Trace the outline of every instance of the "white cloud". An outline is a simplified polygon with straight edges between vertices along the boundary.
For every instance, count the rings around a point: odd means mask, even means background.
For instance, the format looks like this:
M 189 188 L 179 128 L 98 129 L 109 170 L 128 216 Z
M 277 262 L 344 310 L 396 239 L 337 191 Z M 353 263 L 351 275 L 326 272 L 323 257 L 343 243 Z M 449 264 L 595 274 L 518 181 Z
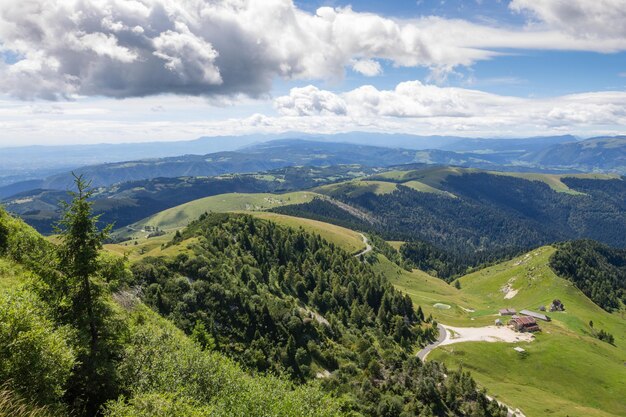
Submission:
M 383 71 L 379 62 L 374 60 L 368 59 L 356 59 L 358 60 L 353 60 L 352 65 L 352 69 L 357 72 L 365 76 L 370 77 L 381 75 Z
M 626 1 L 622 0 L 512 0 L 509 6 L 513 11 L 529 13 L 552 28 L 560 30 L 580 38 L 603 39 L 619 39 L 623 40 L 626 35 Z
M 607 91 L 542 98 L 524 98 L 505 96 L 465 88 L 447 88 L 411 81 L 398 84 L 395 88 L 387 90 L 366 86 L 343 92 L 333 92 L 311 86 L 294 89 L 289 94 L 271 101 L 240 98 L 236 109 L 215 107 L 204 98 L 172 95 L 119 100 L 106 98 L 75 97 L 75 101 L 60 101 L 52 105 L 0 99 L 0 146 L 12 146 L 39 143 L 93 143 L 190 139 L 201 136 L 291 132 L 331 133 L 351 131 L 393 132 L 429 135 L 454 135 L 476 137 L 518 137 L 569 133 L 581 136 L 626 134 L 626 91 Z
M 538 132 L 566 128 L 573 132 L 591 129 L 617 129 L 623 131 L 626 124 L 626 92 L 600 92 L 532 99 L 497 95 L 476 90 L 426 85 L 418 81 L 401 82 L 392 90 L 379 90 L 372 86 L 364 86 L 339 94 L 321 90 L 311 86 L 292 90 L 289 96 L 279 97 L 274 102 L 279 113 L 288 116 L 307 116 L 321 119 L 327 116 L 329 125 L 341 119 L 342 123 L 381 125 L 382 121 L 395 130 L 410 131 L 411 126 L 428 126 L 429 130 L 474 132 L 478 135 L 486 129 L 520 130 L 528 132 L 534 129 Z M 335 112 L 332 106 L 315 106 L 310 103 L 320 103 L 319 97 L 324 97 L 325 103 L 343 103 Z M 296 103 L 305 103 L 306 111 L 293 111 Z
M 24 98 L 60 98 L 75 94 L 132 97 L 166 93 L 187 95 L 226 96 L 241 94 L 258 97 L 268 94 L 275 78 L 316 80 L 341 78 L 348 67 L 369 77 L 381 73 L 380 59 L 388 60 L 392 65 L 430 68 L 434 79 L 442 79 L 455 68 L 498 56 L 500 48 L 584 50 L 607 52 L 626 50 L 626 39 L 623 0 L 566 1 L 515 0 L 510 4 L 513 10 L 532 14 L 543 23 L 520 28 L 502 28 L 430 16 L 407 20 L 393 19 L 370 13 L 359 13 L 347 8 L 322 7 L 313 14 L 298 9 L 291 0 L 109 0 L 3 0 L 0 4 L 0 49 L 21 57 L 18 63 L 0 62 L 0 92 Z
M 288 116 L 336 115 L 342 115 L 346 114 L 346 103 L 339 97 L 331 92 L 320 90 L 314 86 L 310 85 L 306 87 L 291 89 L 289 96 L 278 97 L 275 101 L 275 106 L 279 113 Z

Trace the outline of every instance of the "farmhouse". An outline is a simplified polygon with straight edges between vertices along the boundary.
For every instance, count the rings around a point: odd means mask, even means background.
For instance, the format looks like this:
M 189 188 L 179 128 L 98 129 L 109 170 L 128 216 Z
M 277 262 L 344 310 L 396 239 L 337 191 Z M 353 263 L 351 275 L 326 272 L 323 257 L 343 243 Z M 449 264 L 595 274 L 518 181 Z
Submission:
M 520 314 L 538 319 L 545 321 L 551 321 L 551 319 L 547 316 L 543 314 L 535 312 L 528 310 L 522 310 L 521 309 Z
M 512 308 L 507 308 L 503 309 L 500 309 L 499 312 L 500 316 L 507 316 L 507 315 L 511 316 L 516 314 L 516 310 Z
M 536 322 L 534 318 L 526 316 L 527 317 L 517 317 L 512 319 L 509 323 L 509 325 L 512 325 L 517 331 L 522 332 L 533 332 L 540 331 L 540 329 Z

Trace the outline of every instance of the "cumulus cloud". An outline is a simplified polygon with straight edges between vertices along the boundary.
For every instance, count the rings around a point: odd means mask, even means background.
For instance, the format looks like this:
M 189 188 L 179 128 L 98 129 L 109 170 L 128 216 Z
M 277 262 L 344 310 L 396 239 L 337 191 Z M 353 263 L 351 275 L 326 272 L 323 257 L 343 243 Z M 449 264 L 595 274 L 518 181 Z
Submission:
M 357 59 L 352 62 L 352 69 L 357 72 L 365 76 L 372 77 L 382 74 L 382 68 L 379 62 L 374 60 L 368 59 Z
M 13 101 L 0 101 L 0 146 L 16 145 L 16 138 L 24 143 L 67 143 L 69 137 L 78 142 L 152 141 L 157 140 L 187 139 L 202 136 L 262 133 L 269 134 L 298 131 L 322 134 L 351 131 L 392 132 L 428 135 L 454 135 L 476 137 L 520 137 L 566 133 L 587 136 L 624 134 L 626 123 L 626 92 L 607 91 L 543 98 L 520 98 L 487 93 L 469 89 L 440 87 L 412 81 L 399 84 L 389 91 L 367 86 L 344 92 L 333 92 L 310 86 L 291 90 L 290 94 L 275 100 L 275 112 L 263 101 L 240 103 L 239 117 L 233 117 L 232 113 L 220 114 L 221 108 L 210 107 L 204 98 L 171 95 L 120 100 L 104 98 L 78 98 L 74 101 L 60 101 L 51 106 Z M 153 113 L 162 109 L 157 106 L 167 109 L 156 120 Z
M 558 29 L 578 37 L 597 39 L 607 39 L 614 38 L 623 40 L 626 35 L 626 2 L 622 0 L 513 0 L 509 6 L 513 10 L 519 12 L 526 12 L 553 28 Z
M 428 126 L 446 131 L 455 130 L 480 132 L 487 126 L 493 128 L 512 129 L 533 126 L 538 129 L 568 128 L 572 131 L 589 127 L 626 126 L 626 92 L 603 92 L 569 95 L 550 98 L 532 99 L 497 95 L 476 90 L 428 85 L 417 81 L 401 82 L 392 90 L 380 90 L 372 86 L 364 86 L 340 94 L 322 90 L 312 86 L 292 90 L 288 96 L 280 97 L 275 100 L 275 106 L 280 114 L 287 116 L 327 117 L 336 122 L 339 115 L 348 123 L 375 124 L 382 119 L 386 123 L 398 126 Z M 341 103 L 340 107 L 324 103 Z
M 318 89 L 317 87 L 310 85 L 306 87 L 290 89 L 290 95 L 280 97 L 275 100 L 275 106 L 279 113 L 288 116 L 302 116 L 325 115 L 346 115 L 346 104 L 344 100 L 331 92 Z
M 358 13 L 349 8 L 322 7 L 312 14 L 302 11 L 288 0 L 3 0 L 0 4 L 0 91 L 28 99 L 37 98 L 56 99 L 76 95 L 99 95 L 120 98 L 168 93 L 216 97 L 243 94 L 256 98 L 269 93 L 273 79 L 339 79 L 348 67 L 366 76 L 377 76 L 382 70 L 378 60 L 387 60 L 394 66 L 429 67 L 436 80 L 458 67 L 499 56 L 499 48 L 587 50 L 607 52 L 626 49 L 624 8 L 615 7 L 621 0 L 568 1 L 514 0 L 511 5 L 512 10 L 528 13 L 545 23 L 542 27 L 502 28 L 430 16 L 407 20 L 393 19 L 370 13 Z M 576 31 L 578 23 L 584 30 L 585 37 Z M 573 17 L 576 24 L 567 24 Z

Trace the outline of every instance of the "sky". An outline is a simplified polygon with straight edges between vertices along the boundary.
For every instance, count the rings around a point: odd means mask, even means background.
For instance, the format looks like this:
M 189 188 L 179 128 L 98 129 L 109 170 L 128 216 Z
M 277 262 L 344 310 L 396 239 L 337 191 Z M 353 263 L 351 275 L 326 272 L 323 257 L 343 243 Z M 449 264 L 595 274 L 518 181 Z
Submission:
M 518 137 L 573 134 L 582 137 L 626 134 L 626 0 L 395 0 L 391 1 L 273 0 L 1 0 L 0 5 L 0 147 L 32 145 L 188 140 L 203 136 L 293 132 L 332 133 L 354 131 L 478 137 Z

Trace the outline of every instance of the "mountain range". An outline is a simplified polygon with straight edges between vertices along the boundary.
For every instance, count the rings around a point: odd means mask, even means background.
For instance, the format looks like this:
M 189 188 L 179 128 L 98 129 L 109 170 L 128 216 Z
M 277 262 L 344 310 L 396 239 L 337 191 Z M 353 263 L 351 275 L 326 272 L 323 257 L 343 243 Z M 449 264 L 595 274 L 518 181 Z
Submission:
M 191 153 L 207 148 L 208 139 L 189 142 L 187 148 L 180 143 L 170 149 L 187 150 L 185 155 L 158 158 L 130 160 L 135 145 L 107 145 L 115 149 L 119 146 L 128 148 L 127 159 L 121 162 L 89 165 L 73 169 L 78 174 L 82 174 L 91 179 L 94 186 L 107 186 L 121 182 L 166 177 L 195 176 L 212 176 L 237 172 L 256 172 L 297 165 L 324 166 L 343 164 L 358 164 L 366 166 L 390 166 L 415 162 L 433 164 L 452 165 L 502 171 L 555 172 L 605 172 L 626 173 L 626 138 L 622 137 L 589 139 L 584 141 L 577 141 L 570 136 L 518 139 L 463 139 L 451 137 L 422 137 L 403 135 L 354 134 L 333 135 L 332 140 L 342 140 L 342 142 L 331 142 L 327 139 L 317 137 L 313 140 L 295 139 L 282 139 L 250 145 L 238 150 L 224 151 L 198 155 Z M 5 198 L 18 193 L 35 189 L 64 190 L 71 186 L 72 178 L 67 169 L 44 178 L 32 179 L 10 183 L 0 188 L 0 198 Z M 253 141 L 255 137 L 241 137 L 225 141 L 227 147 L 233 147 Z M 385 141 L 385 146 L 354 144 L 358 137 L 361 142 L 381 143 Z M 442 149 L 417 149 L 428 144 Z M 12 171 L 12 177 L 5 177 L 5 181 L 15 180 L 16 171 Z M 170 145 L 164 144 L 160 153 L 167 153 Z M 157 149 L 157 144 L 147 144 L 145 149 Z M 10 152 L 0 158 L 10 159 Z M 121 157 L 114 152 L 112 158 Z M 407 147 L 397 147 L 396 144 L 403 144 Z M 10 164 L 3 169 L 10 169 Z

